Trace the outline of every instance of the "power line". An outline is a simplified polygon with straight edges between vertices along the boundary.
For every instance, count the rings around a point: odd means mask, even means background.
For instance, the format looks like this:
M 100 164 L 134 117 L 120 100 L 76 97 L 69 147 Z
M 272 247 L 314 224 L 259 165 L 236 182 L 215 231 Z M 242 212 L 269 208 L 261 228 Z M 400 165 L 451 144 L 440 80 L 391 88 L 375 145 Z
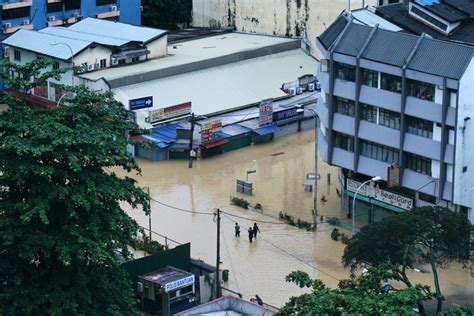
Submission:
M 240 216 L 229 213 L 222 211 L 220 212 L 229 216 L 246 220 L 256 222 L 268 224 L 283 225 L 288 225 L 287 223 L 283 222 L 276 222 L 268 221 L 258 220 L 250 218 Z
M 174 206 L 161 202 L 153 198 L 149 198 L 152 199 L 150 200 L 157 203 L 163 206 L 176 210 L 183 212 L 192 213 L 192 214 L 209 215 L 214 215 L 214 213 L 212 212 L 201 212 L 184 209 Z
M 165 238 L 165 239 L 175 243 L 179 245 L 180 245 L 184 244 L 182 243 L 172 239 L 167 236 L 165 236 L 154 231 L 139 225 L 141 228 L 147 231 L 149 231 L 154 234 L 163 238 Z

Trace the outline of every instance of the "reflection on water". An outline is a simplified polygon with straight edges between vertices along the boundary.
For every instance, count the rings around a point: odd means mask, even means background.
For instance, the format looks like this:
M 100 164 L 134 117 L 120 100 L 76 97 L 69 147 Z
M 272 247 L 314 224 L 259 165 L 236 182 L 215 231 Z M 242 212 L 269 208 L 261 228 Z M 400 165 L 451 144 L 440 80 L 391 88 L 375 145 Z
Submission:
M 165 161 L 157 163 L 139 159 L 143 176 L 137 176 L 140 186 L 149 187 L 152 197 L 157 200 L 180 208 L 200 212 L 212 212 L 216 207 L 227 213 L 251 219 L 243 219 L 224 214 L 222 219 L 221 248 L 222 268 L 230 270 L 230 282 L 225 286 L 244 294 L 247 299 L 257 294 L 267 303 L 280 306 L 291 296 L 300 294 L 303 290 L 292 284 L 285 283 L 284 277 L 293 270 L 304 270 L 314 277 L 322 279 L 328 286 L 336 287 L 339 279 L 348 278 L 349 272 L 342 267 L 341 260 L 344 244 L 330 239 L 331 226 L 325 224 L 319 225 L 317 233 L 313 233 L 282 224 L 258 223 L 262 233 L 253 244 L 249 244 L 247 230 L 254 220 L 277 222 L 274 218 L 230 205 L 230 197 L 239 195 L 235 192 L 235 179 L 245 179 L 246 171 L 256 169 L 257 173 L 249 175 L 249 179 L 254 185 L 254 196 L 245 198 L 253 203 L 260 203 L 268 214 L 278 218 L 278 212 L 284 211 L 296 217 L 311 221 L 312 193 L 303 191 L 307 173 L 313 172 L 314 156 L 314 131 L 306 131 L 267 143 L 246 148 L 216 157 L 194 162 L 194 168 L 189 169 L 186 161 Z M 211 264 L 215 264 L 216 248 L 216 226 L 212 216 L 178 211 L 152 202 L 152 226 L 153 230 L 181 242 L 192 242 L 192 257 L 202 259 Z M 319 197 L 325 195 L 327 202 L 318 201 L 318 214 L 341 217 L 340 200 L 336 194 L 337 182 L 337 170 L 319 161 Z M 456 264 L 451 269 L 441 272 L 443 289 L 447 295 L 462 292 L 474 294 L 474 282 L 467 270 L 463 270 Z M 141 226 L 148 227 L 148 219 L 140 210 L 128 210 Z M 430 285 L 431 274 L 415 274 L 416 280 Z M 234 222 L 241 224 L 241 238 L 234 238 Z M 327 173 L 331 174 L 331 185 L 327 185 Z

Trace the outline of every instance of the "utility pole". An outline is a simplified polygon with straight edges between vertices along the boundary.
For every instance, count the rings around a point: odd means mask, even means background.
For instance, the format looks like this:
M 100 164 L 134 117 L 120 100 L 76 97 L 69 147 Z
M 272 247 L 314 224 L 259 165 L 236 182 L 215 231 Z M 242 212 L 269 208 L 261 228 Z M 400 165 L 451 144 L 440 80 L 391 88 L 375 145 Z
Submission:
M 150 211 L 148 216 L 149 218 L 149 238 L 151 242 L 152 239 L 152 235 L 151 218 L 151 208 L 150 206 Z M 151 204 L 150 188 L 149 187 L 145 188 L 147 189 L 148 197 L 149 201 L 149 205 L 151 205 Z
M 191 154 L 191 153 L 193 149 L 193 140 L 195 121 L 195 116 L 193 112 L 191 115 L 191 130 L 190 135 L 189 152 L 189 162 L 188 167 L 191 168 L 192 168 L 193 162 L 193 157 Z
M 220 276 L 220 223 L 221 219 L 220 214 L 220 210 L 219 207 L 216 211 L 217 217 L 217 247 L 216 262 L 216 266 L 215 287 L 215 294 L 216 294 L 215 298 L 217 299 L 221 297 Z
M 316 230 L 317 228 L 317 201 L 318 197 L 317 193 L 318 183 L 317 185 L 318 177 L 318 134 L 319 122 L 319 118 L 316 113 L 312 113 L 314 114 L 315 126 L 315 147 L 314 151 L 315 151 L 314 173 L 314 180 L 313 201 L 312 221 L 313 229 Z

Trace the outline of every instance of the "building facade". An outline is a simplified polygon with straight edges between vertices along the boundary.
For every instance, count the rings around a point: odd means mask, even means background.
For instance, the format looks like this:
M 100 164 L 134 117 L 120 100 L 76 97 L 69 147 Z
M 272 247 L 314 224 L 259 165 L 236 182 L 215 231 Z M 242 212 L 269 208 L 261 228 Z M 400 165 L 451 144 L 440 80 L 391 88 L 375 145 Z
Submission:
M 341 177 L 344 193 L 345 208 L 348 214 L 352 208 L 352 198 L 362 182 L 376 176 L 382 177 L 376 188 L 362 187 L 358 199 L 357 209 L 362 222 L 372 222 L 396 212 L 402 212 L 415 206 L 428 205 L 441 205 L 466 214 L 474 223 L 473 204 L 474 185 L 473 156 L 468 151 L 474 145 L 473 128 L 474 104 L 472 84 L 474 75 L 473 47 L 433 39 L 425 35 L 415 36 L 356 23 L 350 14 L 344 13 L 316 40 L 323 57 L 318 68 L 317 77 L 321 83 L 322 93 L 316 109 L 321 120 L 318 147 L 323 159 L 328 163 L 342 168 Z M 400 172 L 391 174 L 400 185 L 389 188 L 389 166 Z
M 234 27 L 237 31 L 261 34 L 301 37 L 307 49 L 313 56 L 320 57 L 314 38 L 326 29 L 343 9 L 355 9 L 370 5 L 374 6 L 396 2 L 400 0 L 308 0 L 304 1 L 296 0 L 270 0 L 266 1 L 244 0 L 224 0 L 220 1 L 208 0 L 193 0 L 193 26 L 200 27 Z
M 25 0 L 0 0 L 0 4 L 2 8 L 1 21 L 3 29 L 3 36 L 11 34 L 19 29 L 39 30 L 49 26 L 70 25 L 88 17 L 103 19 L 109 19 L 125 23 L 137 25 L 141 25 L 141 15 L 140 0 L 129 0 L 125 1 L 111 0 Z

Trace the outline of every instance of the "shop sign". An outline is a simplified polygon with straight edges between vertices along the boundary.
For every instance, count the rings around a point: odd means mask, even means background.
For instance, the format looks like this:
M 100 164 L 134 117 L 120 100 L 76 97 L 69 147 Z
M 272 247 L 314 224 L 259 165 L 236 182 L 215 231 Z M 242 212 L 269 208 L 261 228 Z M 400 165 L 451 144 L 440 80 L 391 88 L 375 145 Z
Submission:
M 222 123 L 221 119 L 214 119 L 216 120 L 212 120 L 204 122 L 201 127 L 201 142 L 204 143 L 212 141 L 214 141 L 220 138 L 221 136 L 220 132 L 222 131 Z
M 273 122 L 283 123 L 287 121 L 291 121 L 297 117 L 303 117 L 305 113 L 301 113 L 297 112 L 298 108 L 294 107 L 287 109 L 278 112 L 274 112 L 273 115 Z
M 153 98 L 152 96 L 148 96 L 146 97 L 145 97 L 134 99 L 129 100 L 129 110 L 136 110 L 145 108 L 149 108 L 153 107 Z
M 413 206 L 413 199 L 388 191 L 380 189 L 376 187 L 372 187 L 367 184 L 363 185 L 358 192 L 358 194 L 363 196 L 370 197 L 381 202 L 406 210 L 411 210 Z M 351 179 L 347 179 L 347 190 L 355 193 L 359 187 L 362 183 Z
M 160 121 L 169 119 L 189 114 L 191 113 L 192 102 L 189 102 L 184 103 L 168 107 L 149 111 L 149 117 L 145 120 L 149 123 L 154 123 Z
M 399 166 L 394 164 L 387 166 L 387 187 L 389 188 L 396 187 L 400 185 L 399 181 L 400 175 Z
M 194 284 L 195 278 L 193 274 L 192 276 L 191 276 L 181 279 L 168 283 L 165 284 L 165 291 L 168 292 L 178 288 L 183 287 Z
M 265 126 L 271 124 L 273 121 L 273 99 L 268 99 L 261 101 L 261 102 L 259 106 L 259 126 Z

